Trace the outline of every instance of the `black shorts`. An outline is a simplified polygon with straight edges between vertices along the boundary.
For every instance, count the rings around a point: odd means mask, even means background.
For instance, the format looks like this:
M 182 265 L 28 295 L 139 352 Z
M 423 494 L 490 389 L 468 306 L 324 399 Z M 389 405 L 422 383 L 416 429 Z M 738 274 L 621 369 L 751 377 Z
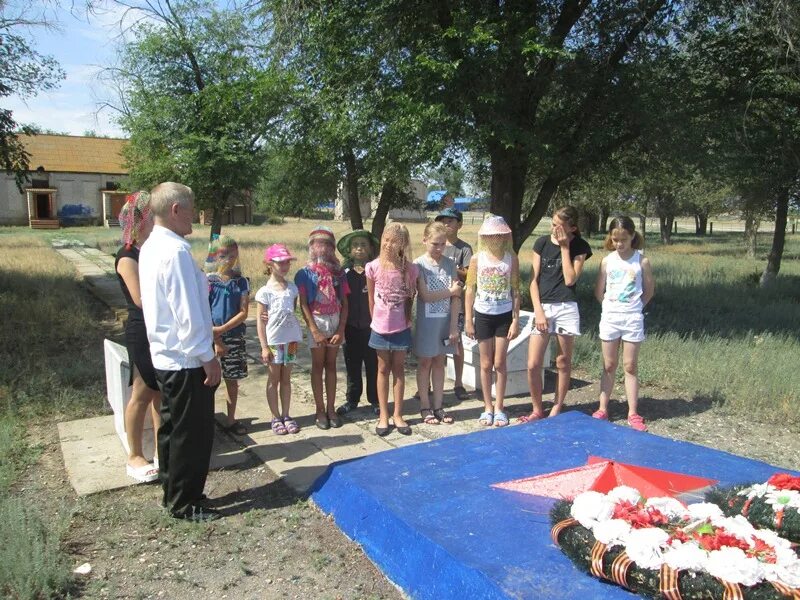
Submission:
M 505 313 L 495 315 L 491 314 L 483 314 L 476 311 L 474 314 L 474 320 L 475 336 L 478 341 L 489 339 L 496 337 L 505 337 L 508 335 L 512 321 L 512 311 Z
M 149 346 L 145 325 L 143 321 L 129 319 L 126 324 L 125 331 L 126 348 L 128 352 L 130 371 L 129 385 L 132 385 L 133 381 L 134 366 L 148 388 L 158 391 L 158 387 L 155 370 L 153 366 Z

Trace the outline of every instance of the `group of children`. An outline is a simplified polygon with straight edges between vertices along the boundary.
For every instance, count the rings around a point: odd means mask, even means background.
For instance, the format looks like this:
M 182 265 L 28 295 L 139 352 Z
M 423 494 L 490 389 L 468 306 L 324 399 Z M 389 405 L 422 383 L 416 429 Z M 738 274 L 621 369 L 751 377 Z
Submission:
M 290 415 L 291 372 L 303 334 L 296 312 L 299 303 L 312 360 L 311 379 L 318 429 L 341 428 L 341 416 L 357 408 L 363 391 L 362 370 L 366 371 L 366 397 L 378 418 L 376 434 L 383 437 L 393 429 L 407 436 L 412 431 L 403 414 L 406 354 L 412 349 L 418 361 L 417 380 L 422 421 L 427 424 L 451 424 L 455 420 L 443 408 L 446 355 L 453 355 L 457 398 L 468 397 L 462 383 L 463 355 L 461 332 L 477 341 L 484 409 L 479 418 L 481 425 L 501 427 L 510 424 L 504 408 L 507 345 L 520 333 L 520 270 L 509 227 L 500 216 L 490 215 L 479 229 L 477 254 L 458 235 L 463 216 L 453 208 L 447 208 L 423 229 L 424 254 L 412 261 L 409 230 L 401 223 L 388 223 L 380 240 L 366 230 L 352 231 L 337 241 L 331 229 L 320 225 L 308 237 L 308 261 L 289 279 L 290 264 L 297 259 L 284 244 L 272 244 L 263 255 L 268 282 L 256 292 L 258 333 L 262 360 L 268 369 L 267 397 L 273 433 L 280 435 L 297 433 L 300 427 Z M 556 361 L 558 380 L 551 416 L 560 413 L 569 385 L 574 338 L 580 334 L 580 319 L 575 288 L 586 260 L 593 256 L 590 246 L 579 234 L 576 209 L 567 206 L 555 212 L 550 233 L 534 242 L 530 292 L 535 318 L 529 341 L 528 374 L 533 410 L 519 421 L 530 422 L 545 417 L 542 402 L 542 367 L 550 335 L 558 337 L 559 351 Z M 650 263 L 641 253 L 642 240 L 629 217 L 618 217 L 611 222 L 605 247 L 612 251 L 602 262 L 594 293 L 603 306 L 600 328 L 604 364 L 599 408 L 592 416 L 605 420 L 622 342 L 629 426 L 645 432 L 644 421 L 637 411 L 637 356 L 644 333 L 642 310 L 655 293 Z M 239 379 L 247 376 L 243 334 L 251 289 L 240 271 L 236 242 L 224 235 L 212 242 L 206 264 L 216 352 L 221 359 L 228 396 L 228 429 L 239 435 L 246 430 L 235 418 Z M 346 401 L 336 408 L 336 358 L 343 344 L 347 376 Z

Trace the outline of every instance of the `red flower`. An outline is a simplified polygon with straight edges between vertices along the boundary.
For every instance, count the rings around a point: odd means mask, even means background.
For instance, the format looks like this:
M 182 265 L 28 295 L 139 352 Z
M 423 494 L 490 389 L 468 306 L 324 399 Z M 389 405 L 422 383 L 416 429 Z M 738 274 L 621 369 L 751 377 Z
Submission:
M 779 489 L 800 491 L 800 477 L 796 477 L 786 473 L 775 473 L 767 482 L 767 483 Z
M 644 528 L 667 524 L 669 521 L 665 515 L 653 507 L 645 507 L 643 503 L 634 504 L 628 501 L 620 501 L 615 506 L 613 516 L 616 519 L 621 519 L 630 523 L 633 528 Z
M 700 547 L 707 551 L 718 550 L 723 547 L 732 547 L 739 548 L 746 551 L 750 549 L 750 545 L 744 540 L 727 532 L 723 529 L 719 528 L 712 534 L 707 534 L 695 533 L 695 538 Z
M 753 538 L 754 546 L 744 551 L 749 555 L 753 556 L 762 562 L 773 564 L 777 563 L 777 559 L 774 547 L 771 546 L 759 538 Z

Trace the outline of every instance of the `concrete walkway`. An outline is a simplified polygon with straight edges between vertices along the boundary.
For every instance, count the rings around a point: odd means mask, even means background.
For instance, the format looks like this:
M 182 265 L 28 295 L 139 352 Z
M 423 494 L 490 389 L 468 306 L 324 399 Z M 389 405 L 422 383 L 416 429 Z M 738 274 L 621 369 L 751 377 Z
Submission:
M 452 382 L 446 382 L 444 405 L 457 421 L 451 425 L 424 425 L 419 415 L 419 402 L 411 397 L 416 391 L 416 366 L 411 355 L 407 358 L 404 413 L 413 430 L 412 436 L 403 436 L 394 431 L 384 438 L 373 433 L 378 420 L 363 397 L 363 406 L 343 418 L 344 425 L 338 429 L 320 430 L 315 425 L 315 411 L 310 382 L 310 354 L 305 345 L 301 346 L 292 376 L 292 414 L 302 429 L 296 435 L 276 436 L 270 429 L 271 416 L 265 402 L 266 368 L 260 361 L 260 348 L 255 327 L 255 306 L 251 303 L 251 317 L 247 322 L 247 351 L 249 359 L 249 377 L 240 383 L 237 417 L 247 428 L 247 435 L 238 438 L 217 429 L 212 468 L 240 468 L 255 457 L 300 494 L 305 494 L 313 483 L 332 462 L 351 459 L 411 444 L 421 443 L 446 436 L 469 433 L 484 428 L 476 421 L 484 406 L 474 393 L 470 399 L 458 402 L 452 393 Z M 78 493 L 91 493 L 133 484 L 125 475 L 125 453 L 114 431 L 112 416 L 70 422 L 59 424 L 62 448 L 69 478 Z M 56 251 L 73 263 L 90 291 L 119 314 L 125 315 L 125 303 L 114 272 L 114 257 L 92 248 L 65 239 L 53 242 Z M 525 396 L 506 399 L 507 412 L 512 417 L 530 412 L 530 398 Z M 343 357 L 339 352 L 337 406 L 343 402 L 346 385 Z M 217 392 L 217 420 L 224 423 L 226 395 L 224 383 Z M 106 443 L 99 445 L 98 438 L 107 437 Z M 93 475 L 87 476 L 86 469 L 92 470 Z

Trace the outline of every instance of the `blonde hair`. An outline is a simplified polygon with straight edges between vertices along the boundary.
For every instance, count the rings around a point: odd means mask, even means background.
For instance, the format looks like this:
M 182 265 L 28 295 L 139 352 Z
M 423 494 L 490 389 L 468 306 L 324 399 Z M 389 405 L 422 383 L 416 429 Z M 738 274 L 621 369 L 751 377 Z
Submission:
M 426 240 L 436 235 L 442 235 L 447 236 L 448 229 L 443 223 L 436 221 L 428 222 L 424 229 L 423 236 L 423 240 Z
M 185 208 L 191 205 L 194 200 L 194 192 L 187 186 L 173 182 L 164 182 L 154 187 L 150 194 L 150 205 L 151 209 L 155 215 L 161 218 L 165 218 L 169 215 L 172 205 L 176 203 Z
M 408 297 L 405 304 L 405 312 L 407 320 L 412 320 L 411 311 L 414 293 L 414 282 L 408 280 L 411 248 L 410 247 L 410 233 L 406 226 L 398 222 L 393 222 L 386 225 L 381 237 L 381 245 L 379 259 L 381 268 L 388 270 L 395 268 L 400 271 L 402 279 L 408 292 Z M 388 238 L 397 236 L 401 242 L 401 248 L 399 252 L 399 265 L 395 265 L 391 259 L 396 257 L 386 257 L 383 248 L 383 241 Z

